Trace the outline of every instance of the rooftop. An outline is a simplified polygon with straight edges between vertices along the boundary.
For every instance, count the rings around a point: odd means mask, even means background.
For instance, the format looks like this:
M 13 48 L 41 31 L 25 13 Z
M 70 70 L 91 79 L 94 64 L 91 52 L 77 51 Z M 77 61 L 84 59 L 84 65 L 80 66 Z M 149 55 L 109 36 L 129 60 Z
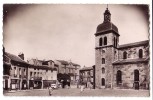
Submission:
M 84 68 L 80 69 L 80 71 L 88 70 L 92 70 L 94 68 L 92 67 L 82 67 Z
M 64 65 L 68 65 L 69 63 L 67 61 L 61 60 L 56 60 L 58 61 L 62 64 Z
M 148 45 L 149 44 L 149 40 L 144 40 L 146 41 L 143 41 L 132 43 L 127 44 L 119 45 L 119 49 L 121 49 L 126 48 L 139 46 L 144 45 Z
M 13 54 L 6 52 L 5 51 L 5 55 L 11 59 L 11 60 L 22 63 L 27 64 L 29 64 L 23 60 L 19 57 Z
M 149 58 L 140 58 L 142 59 L 138 58 L 136 59 L 124 59 L 113 62 L 113 65 L 124 64 L 132 64 L 142 62 L 148 62 L 149 60 Z

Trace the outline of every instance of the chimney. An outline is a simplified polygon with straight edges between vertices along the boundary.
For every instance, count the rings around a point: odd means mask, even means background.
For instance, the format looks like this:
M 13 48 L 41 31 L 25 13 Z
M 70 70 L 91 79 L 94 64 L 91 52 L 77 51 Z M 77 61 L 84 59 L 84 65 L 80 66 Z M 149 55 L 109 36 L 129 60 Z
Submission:
M 24 60 L 24 54 L 22 53 L 21 52 L 18 56 L 23 60 Z

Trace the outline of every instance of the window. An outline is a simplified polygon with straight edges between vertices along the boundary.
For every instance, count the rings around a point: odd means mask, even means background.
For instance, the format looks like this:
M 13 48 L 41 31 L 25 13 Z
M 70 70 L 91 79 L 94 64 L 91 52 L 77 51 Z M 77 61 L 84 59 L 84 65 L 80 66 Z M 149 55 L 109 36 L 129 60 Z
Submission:
M 135 69 L 137 70 L 134 70 L 134 81 L 139 81 L 139 70 Z
M 107 45 L 107 37 L 104 37 L 104 45 Z
M 139 58 L 143 58 L 143 50 L 141 49 L 139 49 Z
M 36 72 L 34 72 L 34 77 L 36 77 Z
M 116 41 L 115 36 L 114 39 L 114 46 L 115 48 Z
M 39 72 L 37 72 L 37 77 L 39 77 Z
M 69 67 L 69 73 L 71 73 L 71 69 Z
M 99 46 L 102 46 L 102 38 L 100 38 L 99 41 Z
M 106 59 L 102 58 L 102 64 L 105 64 L 105 60 Z
M 117 42 L 118 44 L 117 39 L 116 37 L 116 44 L 115 44 L 117 48 Z
M 26 70 L 24 68 L 24 75 L 26 75 Z
M 118 69 L 116 77 L 117 85 L 121 83 L 122 83 L 122 72 L 119 70 Z
M 21 75 L 21 68 L 19 68 L 19 75 Z
M 21 68 L 19 68 L 19 78 L 21 78 Z
M 17 77 L 17 71 L 15 66 L 14 69 L 14 76 Z
M 105 86 L 105 79 L 103 78 L 102 77 L 101 82 L 102 86 Z
M 30 72 L 30 78 L 32 76 L 32 72 Z
M 89 75 L 90 75 L 90 71 L 86 73 L 88 74 Z
M 127 52 L 125 50 L 123 53 L 123 59 L 127 59 Z
M 105 50 L 102 50 L 103 55 L 105 52 Z
M 106 73 L 105 72 L 105 68 L 102 68 L 102 74 Z

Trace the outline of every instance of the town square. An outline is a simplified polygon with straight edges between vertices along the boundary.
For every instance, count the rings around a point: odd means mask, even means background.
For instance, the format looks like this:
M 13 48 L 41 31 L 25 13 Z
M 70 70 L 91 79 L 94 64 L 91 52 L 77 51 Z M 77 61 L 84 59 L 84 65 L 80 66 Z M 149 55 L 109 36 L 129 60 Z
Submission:
M 80 4 L 76 5 L 68 4 L 60 4 L 62 5 L 54 4 L 3 4 L 3 43 L 3 95 L 6 96 L 62 96 L 79 96 L 84 97 L 88 96 L 117 97 L 150 97 L 151 84 L 150 80 L 151 78 L 150 67 L 150 55 L 149 20 L 149 5 L 138 5 L 128 4 L 124 5 L 120 4 L 92 4 L 94 5 L 86 4 L 84 5 Z

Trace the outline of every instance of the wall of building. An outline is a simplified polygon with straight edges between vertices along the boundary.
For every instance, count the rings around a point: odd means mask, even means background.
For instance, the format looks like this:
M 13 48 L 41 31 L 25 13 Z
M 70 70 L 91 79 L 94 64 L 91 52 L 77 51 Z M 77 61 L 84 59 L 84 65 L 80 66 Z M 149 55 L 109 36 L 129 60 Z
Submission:
M 127 59 L 134 59 L 139 58 L 139 50 L 142 49 L 143 51 L 143 58 L 147 58 L 149 56 L 148 47 L 149 46 L 137 46 L 139 47 L 134 47 L 130 48 L 132 47 L 121 49 L 119 49 L 119 57 L 118 55 L 119 59 L 123 59 L 123 52 L 126 51 L 127 53 Z
M 96 42 L 95 43 L 96 47 L 95 52 L 95 64 L 96 68 L 95 66 L 96 80 L 96 87 L 101 88 L 102 88 L 102 81 L 101 79 L 104 78 L 105 80 L 105 86 L 103 86 L 103 88 L 111 88 L 112 86 L 113 69 L 112 62 L 113 62 L 117 59 L 118 55 L 117 53 L 118 53 L 117 49 L 115 48 L 114 47 L 114 37 L 117 38 L 117 46 L 118 44 L 118 36 L 114 35 L 116 34 L 110 33 L 106 33 L 108 34 L 103 34 L 95 37 Z M 102 36 L 103 40 L 103 45 L 101 46 L 99 46 L 99 40 Z M 105 35 L 107 38 L 107 45 L 104 45 L 104 39 Z M 105 60 L 105 64 L 102 64 L 102 58 L 106 59 Z M 105 73 L 102 73 L 102 68 L 106 69 L 105 70 Z
M 113 70 L 114 75 L 112 76 L 114 76 L 113 79 L 113 86 L 114 88 L 117 87 L 117 83 L 116 81 L 117 77 L 116 79 L 117 72 L 119 69 L 122 73 L 122 86 L 121 84 L 120 88 L 135 88 L 133 87 L 134 85 L 134 70 L 137 70 L 135 69 L 139 70 L 139 82 L 140 86 L 142 84 L 145 78 L 146 77 L 148 84 L 149 82 L 149 68 L 148 63 L 139 63 L 135 64 L 128 64 L 118 65 L 114 65 Z M 139 87 L 142 88 L 141 86 Z

